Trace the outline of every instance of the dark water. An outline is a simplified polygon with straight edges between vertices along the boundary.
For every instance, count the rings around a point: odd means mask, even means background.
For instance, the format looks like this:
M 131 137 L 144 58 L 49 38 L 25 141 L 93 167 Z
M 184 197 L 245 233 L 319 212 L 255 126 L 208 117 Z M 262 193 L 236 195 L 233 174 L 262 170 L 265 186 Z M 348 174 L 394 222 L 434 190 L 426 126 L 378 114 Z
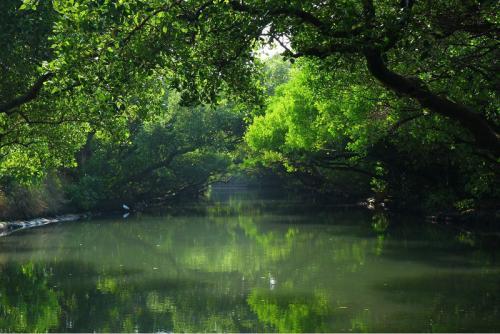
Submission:
M 184 210 L 183 214 L 94 220 L 60 224 L 16 233 L 0 239 L 0 331 L 115 332 L 151 331 L 200 332 L 262 332 L 427 331 L 500 331 L 500 263 L 495 252 L 477 249 L 468 236 L 431 224 L 387 221 L 384 216 L 357 212 L 329 212 L 289 200 L 273 200 L 245 192 L 231 194 L 217 193 L 213 204 Z

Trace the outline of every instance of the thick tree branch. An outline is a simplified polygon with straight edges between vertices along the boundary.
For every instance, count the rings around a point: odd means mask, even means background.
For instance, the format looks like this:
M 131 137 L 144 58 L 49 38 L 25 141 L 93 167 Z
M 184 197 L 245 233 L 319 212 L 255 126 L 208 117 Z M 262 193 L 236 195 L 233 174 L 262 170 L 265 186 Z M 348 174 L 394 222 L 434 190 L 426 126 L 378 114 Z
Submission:
M 413 98 L 418 101 L 421 106 L 428 109 L 432 112 L 449 118 L 457 121 L 473 135 L 478 146 L 500 156 L 500 136 L 481 115 L 473 111 L 467 107 L 431 92 L 420 80 L 408 78 L 401 75 L 390 70 L 384 62 L 380 52 L 373 49 L 366 49 L 364 53 L 369 72 L 386 87 L 396 93 Z
M 43 87 L 44 83 L 53 77 L 54 73 L 48 72 L 37 79 L 33 85 L 29 89 L 26 93 L 11 100 L 1 105 L 0 106 L 0 112 L 9 115 L 15 112 L 14 110 L 22 105 L 27 103 L 35 99 L 38 95 Z
M 266 11 L 267 14 L 271 16 L 275 16 L 279 15 L 291 17 L 298 19 L 303 22 L 311 25 L 317 28 L 321 31 L 324 32 L 328 30 L 326 24 L 316 17 L 310 13 L 304 11 L 298 8 L 284 7 L 280 7 L 278 8 L 274 8 Z M 245 4 L 240 1 L 236 1 L 232 0 L 234 1 L 229 1 L 229 4 L 233 10 L 238 11 L 245 12 L 251 14 L 255 14 L 262 15 L 263 13 L 258 9 Z
M 305 24 L 315 27 L 323 36 L 330 38 L 345 38 L 349 39 L 360 34 L 364 29 L 360 27 L 348 30 L 332 30 L 330 26 L 326 23 L 311 13 L 296 7 L 284 6 L 265 10 L 267 11 L 258 10 L 260 9 L 247 5 L 241 1 L 233 0 L 228 3 L 232 9 L 236 11 L 243 12 L 254 15 L 258 15 L 262 17 L 266 16 L 271 17 L 282 16 L 298 20 Z

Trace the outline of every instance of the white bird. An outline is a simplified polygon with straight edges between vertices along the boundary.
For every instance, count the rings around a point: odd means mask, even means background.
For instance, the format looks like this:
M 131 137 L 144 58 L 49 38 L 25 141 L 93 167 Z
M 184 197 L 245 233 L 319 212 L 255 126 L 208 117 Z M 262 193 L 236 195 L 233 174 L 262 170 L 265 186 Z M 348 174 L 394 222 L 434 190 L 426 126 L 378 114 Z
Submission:
M 269 282 L 271 286 L 274 286 L 276 283 L 276 281 L 274 277 L 269 273 Z
M 126 204 L 122 204 L 122 208 L 126 210 L 130 210 L 130 209 Z

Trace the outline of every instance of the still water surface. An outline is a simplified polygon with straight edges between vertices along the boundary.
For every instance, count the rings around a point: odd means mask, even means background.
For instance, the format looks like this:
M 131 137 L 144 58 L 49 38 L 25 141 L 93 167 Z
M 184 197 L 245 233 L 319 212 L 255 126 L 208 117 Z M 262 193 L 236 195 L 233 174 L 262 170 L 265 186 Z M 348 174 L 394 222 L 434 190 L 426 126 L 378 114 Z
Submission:
M 206 205 L 185 209 L 183 213 L 108 219 L 100 219 L 60 224 L 19 232 L 0 239 L 0 331 L 115 332 L 125 331 L 226 332 L 248 331 L 252 332 L 439 331 L 500 331 L 500 264 L 494 252 L 476 249 L 448 229 L 429 224 L 411 224 L 403 220 L 388 223 L 383 216 L 351 211 L 333 212 L 311 207 L 292 200 L 277 200 L 247 192 L 219 193 Z

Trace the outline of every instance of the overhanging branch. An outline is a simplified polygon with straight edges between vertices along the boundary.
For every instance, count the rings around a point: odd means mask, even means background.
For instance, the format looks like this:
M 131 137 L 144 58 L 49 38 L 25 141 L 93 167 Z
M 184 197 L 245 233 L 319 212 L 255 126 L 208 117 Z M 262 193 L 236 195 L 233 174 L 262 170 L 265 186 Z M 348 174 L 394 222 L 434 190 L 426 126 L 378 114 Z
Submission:
M 26 93 L 11 100 L 1 105 L 0 106 L 0 112 L 9 115 L 15 112 L 13 111 L 22 105 L 27 103 L 35 99 L 38 95 L 43 87 L 44 83 L 54 76 L 53 72 L 48 72 L 38 78 L 35 82 L 29 89 Z
M 419 80 L 405 77 L 389 69 L 386 65 L 379 51 L 372 49 L 366 49 L 364 54 L 369 72 L 386 87 L 396 93 L 410 97 L 418 101 L 421 106 L 435 113 L 457 121 L 463 127 L 469 130 L 473 136 L 478 146 L 500 156 L 500 136 L 486 120 L 483 116 L 475 112 L 462 104 L 452 101 L 445 97 L 442 97 L 434 93 L 427 88 L 424 83 Z

